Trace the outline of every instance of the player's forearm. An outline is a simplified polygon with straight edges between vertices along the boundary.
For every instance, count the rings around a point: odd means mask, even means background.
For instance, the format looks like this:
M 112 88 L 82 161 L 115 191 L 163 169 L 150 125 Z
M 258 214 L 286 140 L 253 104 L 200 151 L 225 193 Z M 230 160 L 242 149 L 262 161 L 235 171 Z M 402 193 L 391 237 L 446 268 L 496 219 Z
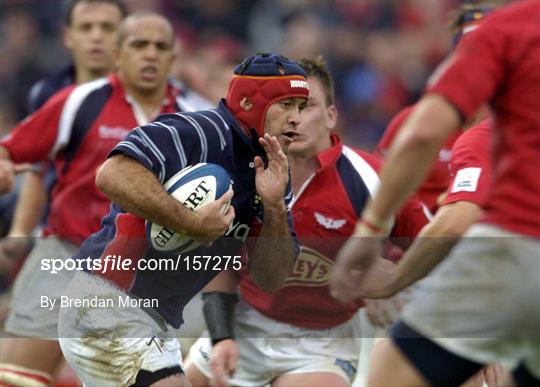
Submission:
M 47 194 L 42 177 L 33 172 L 28 172 L 24 177 L 24 179 L 17 202 L 12 225 L 9 232 L 9 236 L 14 237 L 21 237 L 30 236 L 35 228 L 37 227 L 44 212 L 47 200 Z
M 442 206 L 435 215 L 431 223 L 425 226 L 419 234 L 412 245 L 406 252 L 401 260 L 398 264 L 396 274 L 393 282 L 394 292 L 401 290 L 429 274 L 449 253 L 464 232 L 481 216 L 482 208 L 472 202 L 460 201 Z
M 364 214 L 367 218 L 383 224 L 389 220 L 403 204 L 409 196 L 421 183 L 429 171 L 441 145 L 449 134 L 456 129 L 459 124 L 459 116 L 453 107 L 440 97 L 436 96 L 428 96 L 423 98 L 414 110 L 409 119 L 405 122 L 388 154 L 380 175 L 381 179 L 381 185 L 374 199 L 367 206 Z
M 249 262 L 249 266 L 252 277 L 258 286 L 266 292 L 272 293 L 278 290 L 283 284 L 289 275 L 294 262 L 296 252 L 293 239 L 290 233 L 287 221 L 287 211 L 283 202 L 280 206 L 264 207 L 264 219 L 261 231 L 254 248 L 250 255 Z
M 402 290 L 428 275 L 448 254 L 460 237 L 441 236 L 437 236 L 438 233 L 433 230 L 438 226 L 429 224 L 422 231 L 397 265 L 397 270 L 392 282 L 391 291 L 392 295 Z
M 96 177 L 96 185 L 104 192 L 107 197 L 121 208 L 133 214 L 166 227 L 183 234 L 192 235 L 192 226 L 197 222 L 195 213 L 187 209 L 167 193 L 154 174 L 138 162 L 126 156 L 118 155 L 107 160 L 100 169 Z

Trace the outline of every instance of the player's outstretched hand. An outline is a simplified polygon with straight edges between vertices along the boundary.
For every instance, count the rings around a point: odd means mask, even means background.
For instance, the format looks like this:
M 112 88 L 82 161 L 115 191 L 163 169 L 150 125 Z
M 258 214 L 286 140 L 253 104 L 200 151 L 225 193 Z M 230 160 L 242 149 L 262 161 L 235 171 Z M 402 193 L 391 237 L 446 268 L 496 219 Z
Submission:
M 227 204 L 232 200 L 234 193 L 232 189 L 230 189 L 217 200 L 201 208 L 196 211 L 196 224 L 194 230 L 190 231 L 190 236 L 203 243 L 209 245 L 215 240 L 223 236 L 235 218 L 235 211 L 232 205 Z
M 234 339 L 227 339 L 219 342 L 213 347 L 209 365 L 211 375 L 210 380 L 210 387 L 229 387 L 230 385 L 229 381 L 236 371 L 236 366 L 239 356 L 239 349 Z
M 268 159 L 268 165 L 265 170 L 262 158 L 258 156 L 254 157 L 254 162 L 256 175 L 255 179 L 256 189 L 262 200 L 263 204 L 269 205 L 282 203 L 289 179 L 288 162 L 287 158 L 280 145 L 276 137 L 265 133 L 264 137 L 259 138 L 259 142 L 265 151 Z
M 363 276 L 368 273 L 382 249 L 381 238 L 367 237 L 351 237 L 342 247 L 337 256 L 330 283 L 331 295 L 340 302 L 347 303 L 363 296 L 361 287 L 360 286 Z

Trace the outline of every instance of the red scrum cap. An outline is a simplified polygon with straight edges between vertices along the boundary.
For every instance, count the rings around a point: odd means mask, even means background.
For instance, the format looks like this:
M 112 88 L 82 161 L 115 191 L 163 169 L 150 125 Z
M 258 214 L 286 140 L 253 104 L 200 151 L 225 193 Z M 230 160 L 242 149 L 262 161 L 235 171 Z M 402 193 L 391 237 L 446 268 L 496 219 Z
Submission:
M 234 76 L 230 83 L 226 101 L 227 106 L 248 133 L 253 128 L 258 136 L 264 136 L 264 120 L 268 107 L 279 100 L 295 97 L 307 98 L 309 94 L 309 88 L 304 70 L 295 62 L 278 54 L 266 53 L 246 58 L 234 71 Z M 252 103 L 247 106 L 241 102 L 246 99 Z

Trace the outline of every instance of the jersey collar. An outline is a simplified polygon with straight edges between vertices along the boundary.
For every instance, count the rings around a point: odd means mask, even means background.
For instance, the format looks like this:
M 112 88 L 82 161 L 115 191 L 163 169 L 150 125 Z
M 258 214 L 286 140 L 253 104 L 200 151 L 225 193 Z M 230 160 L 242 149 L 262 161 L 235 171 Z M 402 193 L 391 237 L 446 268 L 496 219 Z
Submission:
M 320 172 L 325 169 L 335 164 L 341 155 L 343 146 L 341 139 L 335 134 L 331 134 L 332 146 L 329 148 L 317 154 L 316 158 L 319 163 L 320 167 L 316 172 Z

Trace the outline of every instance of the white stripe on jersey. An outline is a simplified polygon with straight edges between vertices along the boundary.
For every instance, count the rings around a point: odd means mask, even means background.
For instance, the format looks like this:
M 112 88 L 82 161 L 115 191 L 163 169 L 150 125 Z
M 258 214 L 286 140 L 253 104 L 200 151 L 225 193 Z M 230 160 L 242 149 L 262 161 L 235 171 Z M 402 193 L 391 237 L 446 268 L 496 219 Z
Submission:
M 150 167 L 153 167 L 153 164 L 151 160 L 141 151 L 133 144 L 130 142 L 126 141 L 122 141 L 116 146 L 119 147 L 125 147 L 130 149 L 139 156 L 147 161 Z
M 229 130 L 229 127 L 223 118 L 215 109 L 210 109 L 212 110 L 206 110 L 211 113 L 212 113 L 218 117 L 221 121 L 223 123 L 223 127 L 227 130 Z
M 164 124 L 160 122 L 155 122 L 151 124 L 154 125 L 159 125 L 167 129 L 170 133 L 177 152 L 178 156 L 180 160 L 182 170 L 187 164 L 187 158 L 178 132 L 172 127 Z
M 162 184 L 165 174 L 166 176 L 165 157 L 163 154 L 146 133 L 139 127 L 133 130 L 136 134 L 141 136 L 140 140 L 148 146 L 148 148 L 154 155 L 159 162 L 161 167 L 159 171 L 159 180 Z
M 196 114 L 204 118 L 211 123 L 214 128 L 215 128 L 218 135 L 220 139 L 220 142 L 221 150 L 224 150 L 226 146 L 226 142 L 221 131 L 218 126 L 213 120 L 198 112 Z
M 207 159 L 207 154 L 208 150 L 207 141 L 204 131 L 203 131 L 201 126 L 197 123 L 195 119 L 186 115 L 184 115 L 180 113 L 175 113 L 179 116 L 183 118 L 194 127 L 198 135 L 200 140 L 201 150 L 201 155 L 199 163 L 200 162 L 205 162 Z
M 357 172 L 360 176 L 367 188 L 372 198 L 375 195 L 379 187 L 380 183 L 380 179 L 376 171 L 372 168 L 370 164 L 363 159 L 359 154 L 355 152 L 349 147 L 344 145 L 342 153 L 351 163 Z M 391 228 L 393 228 L 395 218 L 393 218 Z
M 351 163 L 363 181 L 372 197 L 374 196 L 380 184 L 380 180 L 378 175 L 374 169 L 357 153 L 347 146 L 343 145 L 343 154 Z
M 71 138 L 74 121 L 77 113 L 83 102 L 90 93 L 102 87 L 108 83 L 108 78 L 101 78 L 96 80 L 82 84 L 73 89 L 64 104 L 60 118 L 57 137 L 54 145 L 48 156 L 50 159 L 54 159 L 58 151 L 60 150 L 68 144 Z

